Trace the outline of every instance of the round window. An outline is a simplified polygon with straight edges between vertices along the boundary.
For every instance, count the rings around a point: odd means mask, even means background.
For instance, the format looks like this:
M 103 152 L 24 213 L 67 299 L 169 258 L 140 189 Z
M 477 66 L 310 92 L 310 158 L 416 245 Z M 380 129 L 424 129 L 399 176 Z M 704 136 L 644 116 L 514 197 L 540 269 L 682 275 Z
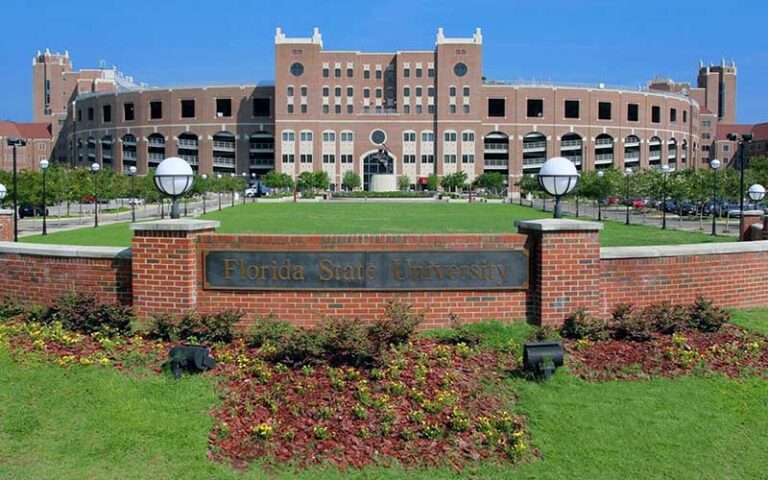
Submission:
M 298 62 L 296 62 L 291 65 L 290 70 L 292 75 L 297 76 L 297 77 L 302 75 L 304 70 L 304 68 L 302 64 Z
M 379 145 L 384 144 L 386 140 L 386 135 L 384 131 L 380 130 L 374 130 L 371 134 L 371 139 L 372 143 Z
M 454 67 L 454 72 L 456 76 L 462 77 L 466 74 L 468 70 L 467 67 L 464 63 L 457 63 Z

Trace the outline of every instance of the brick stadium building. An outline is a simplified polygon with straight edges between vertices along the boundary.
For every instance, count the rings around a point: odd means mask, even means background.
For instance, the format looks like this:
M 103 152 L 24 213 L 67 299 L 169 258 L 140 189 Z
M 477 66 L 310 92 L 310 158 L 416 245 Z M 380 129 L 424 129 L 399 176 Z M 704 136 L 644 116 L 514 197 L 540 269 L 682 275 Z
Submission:
M 656 79 L 643 88 L 617 88 L 598 83 L 590 86 L 543 83 L 511 83 L 487 80 L 482 73 L 482 35 L 479 28 L 470 38 L 449 38 L 439 29 L 433 50 L 380 53 L 324 50 L 322 36 L 317 28 L 309 38 L 288 38 L 278 27 L 275 37 L 275 84 L 168 88 L 153 88 L 137 84 L 114 69 L 73 71 L 68 54 L 38 53 L 33 62 L 35 122 L 52 124 L 56 160 L 82 166 L 95 161 L 119 170 L 135 165 L 142 174 L 171 154 L 186 158 L 198 172 L 266 173 L 272 169 L 295 176 L 304 171 L 326 170 L 337 189 L 345 172 L 352 169 L 363 177 L 366 188 L 372 173 L 407 175 L 416 186 L 432 173 L 443 175 L 462 170 L 472 179 L 485 172 L 501 172 L 513 184 L 521 175 L 536 172 L 547 157 L 559 155 L 571 158 L 581 169 L 668 166 L 675 168 L 695 167 L 706 163 L 722 124 L 735 124 L 736 65 L 700 66 L 696 85 Z M 388 157 L 378 154 L 383 143 Z

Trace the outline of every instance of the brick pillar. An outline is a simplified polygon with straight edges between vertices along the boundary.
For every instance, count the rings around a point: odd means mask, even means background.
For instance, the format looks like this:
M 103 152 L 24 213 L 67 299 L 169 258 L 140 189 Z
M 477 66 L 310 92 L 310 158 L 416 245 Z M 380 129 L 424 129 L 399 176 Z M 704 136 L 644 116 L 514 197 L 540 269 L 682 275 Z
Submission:
M 600 223 L 561 219 L 547 219 L 532 221 L 515 221 L 519 233 L 528 235 L 527 247 L 530 255 L 529 280 L 529 321 L 539 325 L 560 326 L 567 315 L 578 308 L 584 308 L 592 314 L 602 316 L 600 276 L 600 255 L 599 232 L 604 226 Z
M 160 313 L 183 314 L 194 309 L 197 304 L 197 281 L 199 264 L 196 247 L 197 235 L 214 232 L 219 225 L 219 221 L 208 221 L 179 219 L 139 223 L 134 223 L 129 226 L 134 232 L 132 243 L 132 278 L 133 306 L 138 317 L 143 318 Z
M 764 212 L 761 210 L 745 210 L 742 218 L 740 222 L 740 230 L 739 241 L 749 241 L 753 239 L 750 236 L 750 229 L 753 224 L 763 224 L 763 216 Z
M 13 241 L 14 239 L 13 223 L 14 217 L 13 218 L 14 213 L 13 210 L 4 209 L 0 211 L 0 241 Z

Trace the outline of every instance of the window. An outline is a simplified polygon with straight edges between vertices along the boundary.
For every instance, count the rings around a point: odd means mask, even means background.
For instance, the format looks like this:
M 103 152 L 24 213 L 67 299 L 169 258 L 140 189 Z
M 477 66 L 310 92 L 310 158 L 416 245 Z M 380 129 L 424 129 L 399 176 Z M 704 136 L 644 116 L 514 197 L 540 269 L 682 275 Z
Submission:
M 329 95 L 329 87 L 322 87 L 322 96 L 324 97 L 328 97 Z
M 527 99 L 527 117 L 532 118 L 538 118 L 543 117 L 543 99 Z
M 403 135 L 403 141 L 406 142 L 415 142 L 416 140 L 416 133 L 414 132 L 404 132 Z
M 449 104 L 449 113 L 454 114 L 456 113 L 457 109 L 455 104 L 451 104 L 450 106 Z
M 327 114 L 330 112 L 330 108 L 328 104 L 324 104 L 322 107 L 322 112 L 323 114 Z
M 457 136 L 456 132 L 444 132 L 444 141 L 449 142 L 456 142 L 457 140 Z
M 294 112 L 294 105 L 292 104 L 288 104 L 287 107 L 287 113 L 289 114 L 293 114 Z
M 216 99 L 216 117 L 232 117 L 231 99 Z
M 469 114 L 470 112 L 470 106 L 468 104 L 464 104 L 463 107 L 463 113 L 465 114 Z
M 420 68 L 416 68 L 415 72 L 416 74 L 416 78 L 421 78 L 422 76 L 422 69 Z
M 340 157 L 341 163 L 346 163 L 350 164 L 353 163 L 353 156 L 350 154 L 342 154 Z
M 449 94 L 451 97 L 455 97 L 456 95 L 456 87 L 452 86 L 449 89 Z
M 335 68 L 334 73 L 334 77 L 337 78 L 341 78 L 341 68 Z
M 336 114 L 340 114 L 341 112 L 341 107 L 343 107 L 339 104 L 336 104 L 334 109 Z
M 342 91 L 341 87 L 338 86 L 334 88 L 334 93 L 336 97 L 340 97 L 342 93 Z
M 677 109 L 673 108 L 671 108 L 670 111 L 670 122 L 676 122 L 677 120 Z
M 291 131 L 286 131 L 282 132 L 282 140 L 285 141 L 294 141 L 295 139 L 295 133 Z
M 366 70 L 368 69 L 364 70 L 364 79 L 370 79 L 370 70 Z
M 351 132 L 341 132 L 341 134 L 340 138 L 342 142 L 352 142 L 354 139 L 354 134 Z
M 474 154 L 464 154 L 466 155 L 462 155 L 462 163 L 474 163 L 474 158 L 475 158 Z
M 577 100 L 565 100 L 564 105 L 564 118 L 576 119 L 580 118 L 580 102 Z
M 660 123 L 661 121 L 661 108 L 658 106 L 652 106 L 652 110 L 651 121 L 653 123 Z
M 627 117 L 627 121 L 635 122 L 639 121 L 639 105 L 630 103 L 629 105 L 628 103 Z
M 133 121 L 135 117 L 135 113 L 134 104 L 132 103 L 124 103 L 123 107 L 124 111 L 124 120 L 127 121 Z
M 271 114 L 271 98 L 253 98 L 253 117 L 269 117 Z
M 353 106 L 352 104 L 348 104 L 347 107 L 347 112 L 348 114 L 352 114 L 353 112 Z
M 465 142 L 474 142 L 475 140 L 475 136 L 474 132 L 463 132 L 462 135 L 462 141 Z
M 404 97 L 409 97 L 410 95 L 410 87 L 404 87 L 403 89 L 403 93 Z
M 313 135 L 311 131 L 304 131 L 300 132 L 300 140 L 303 141 L 311 142 L 313 139 Z
M 729 152 L 730 148 L 730 146 L 728 145 L 723 145 L 723 152 Z
M 103 105 L 102 110 L 102 118 L 103 122 L 111 122 L 111 105 Z
M 89 107 L 87 111 L 87 117 L 89 121 L 93 121 L 94 119 L 94 111 L 93 107 Z
M 611 102 L 598 102 L 598 120 L 611 120 L 612 116 L 611 107 Z
M 687 123 L 687 111 L 683 111 L 683 123 Z
M 287 96 L 289 97 L 293 97 L 294 95 L 294 87 L 292 86 L 288 86 L 287 89 Z
M 464 87 L 463 88 L 463 96 L 467 97 L 470 96 L 470 87 L 466 86 Z
M 331 164 L 335 163 L 335 154 L 323 154 L 323 163 L 327 164 Z
M 416 105 L 415 109 L 415 113 L 417 114 L 421 114 L 423 113 L 423 109 L 422 105 Z
M 347 78 L 352 78 L 354 75 L 353 68 L 350 67 L 346 69 L 346 74 Z
M 380 70 L 376 70 L 375 78 L 378 79 L 382 79 L 382 71 Z
M 444 157 L 444 163 L 447 164 L 455 164 L 456 162 L 456 155 L 454 154 L 445 154 Z
M 366 105 L 363 108 L 363 113 L 366 114 L 370 113 L 370 106 Z
M 709 140 L 711 138 L 711 134 L 707 132 L 703 133 L 702 134 L 702 139 L 705 140 Z
M 195 118 L 195 100 L 181 100 L 181 118 Z
M 295 158 L 294 154 L 284 154 L 283 153 L 282 158 L 283 163 L 295 163 Z
M 150 119 L 162 119 L 162 101 L 151 101 L 149 105 L 150 107 Z
M 329 76 L 329 68 L 325 67 L 322 70 L 322 74 L 323 78 L 328 78 Z
M 433 87 L 428 87 L 427 91 L 428 93 L 426 94 L 430 97 L 434 97 L 435 95 L 435 88 Z
M 82 111 L 83 110 L 79 109 L 77 111 L 77 119 L 78 121 L 82 121 Z
M 505 117 L 505 99 L 500 99 L 488 98 L 488 117 Z
M 363 97 L 366 98 L 370 98 L 370 90 L 368 88 L 364 88 L 363 93 Z
M 405 78 L 409 78 L 410 76 L 410 68 L 404 68 L 403 73 L 403 77 Z
M 407 105 L 403 105 L 403 113 L 406 114 L 410 114 L 410 105 L 406 104 Z
M 434 114 L 436 109 L 435 105 L 428 105 L 428 113 L 430 114 Z
M 301 104 L 300 107 L 300 111 L 302 114 L 306 114 L 307 112 L 307 104 Z
M 711 121 L 709 120 L 702 120 L 701 125 L 702 123 L 702 128 L 710 128 L 711 126 Z
M 376 88 L 375 93 L 375 97 L 378 98 L 382 98 L 382 89 L 380 88 Z
M 403 155 L 403 163 L 406 164 L 415 164 L 416 162 L 416 155 L 410 154 L 405 154 L 407 155 Z
M 434 155 L 430 154 L 423 154 L 421 157 L 421 163 L 430 163 L 428 164 L 434 163 Z
M 299 88 L 301 89 L 300 90 L 301 96 L 306 97 L 308 93 L 308 89 L 307 86 L 303 86 Z
M 423 91 L 422 87 L 416 87 L 415 90 L 415 96 L 417 97 L 421 97 L 423 92 Z
M 303 163 L 312 163 L 313 161 L 313 155 L 311 154 L 301 154 L 300 157 L 300 162 Z
M 433 142 L 434 140 L 434 133 L 432 132 L 422 132 L 421 137 L 422 142 Z
M 433 78 L 434 78 L 435 74 L 435 69 L 433 68 L 429 68 L 428 71 L 428 77 Z
M 383 113 L 383 109 L 382 106 L 379 105 L 375 107 L 375 113 L 379 114 Z
M 354 88 L 350 86 L 348 87 L 347 88 L 347 95 L 348 97 L 352 97 L 354 94 Z

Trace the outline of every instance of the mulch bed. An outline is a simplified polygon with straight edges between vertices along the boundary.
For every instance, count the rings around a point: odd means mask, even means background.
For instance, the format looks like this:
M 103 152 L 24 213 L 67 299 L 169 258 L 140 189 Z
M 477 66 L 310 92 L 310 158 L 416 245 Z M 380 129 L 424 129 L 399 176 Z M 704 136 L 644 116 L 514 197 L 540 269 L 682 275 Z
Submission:
M 726 324 L 718 332 L 708 333 L 697 331 L 688 331 L 673 335 L 654 334 L 651 340 L 642 342 L 619 340 L 590 341 L 568 340 L 564 342 L 571 370 L 582 378 L 593 381 L 646 379 L 653 377 L 676 377 L 690 373 L 695 370 L 717 373 L 732 377 L 742 376 L 746 374 L 768 376 L 768 343 L 765 336 L 746 331 L 734 325 Z

